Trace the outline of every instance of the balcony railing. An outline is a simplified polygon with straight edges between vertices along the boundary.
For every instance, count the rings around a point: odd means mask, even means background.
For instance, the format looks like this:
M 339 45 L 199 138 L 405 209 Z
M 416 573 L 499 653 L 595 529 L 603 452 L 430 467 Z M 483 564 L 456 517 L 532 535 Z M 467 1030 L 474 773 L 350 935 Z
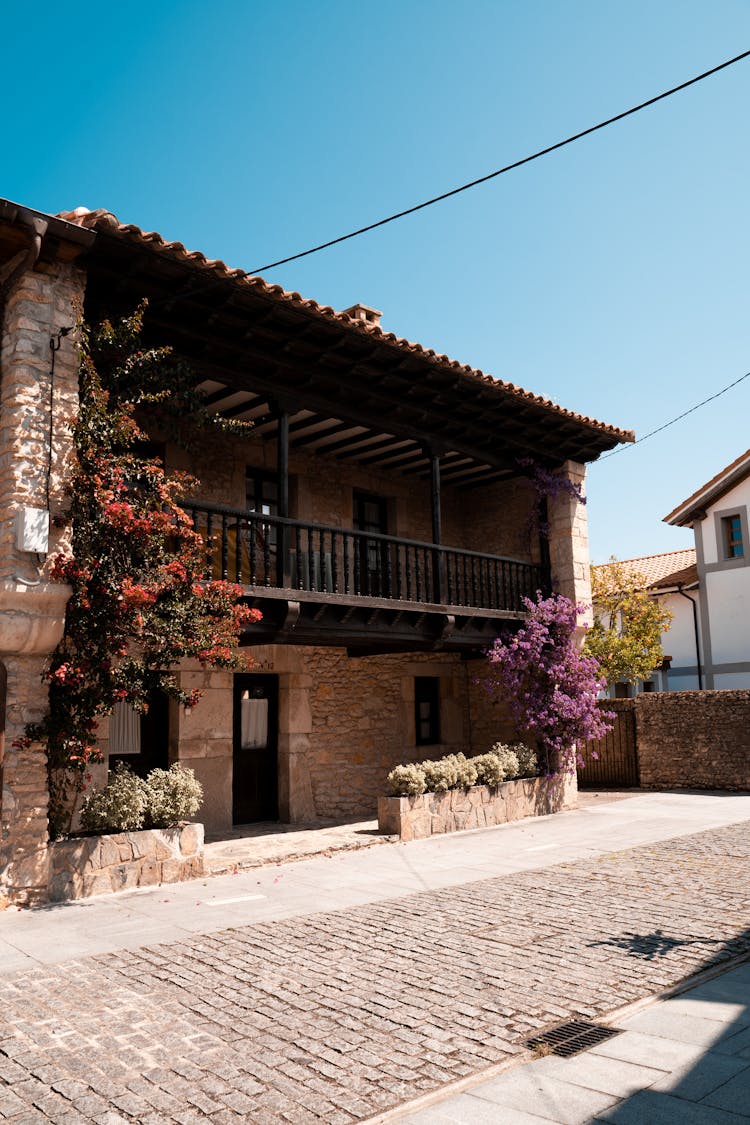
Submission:
M 550 581 L 541 566 L 507 558 L 379 534 L 318 524 L 210 504 L 187 502 L 183 505 L 206 544 L 206 575 L 253 587 L 375 599 L 515 612 L 523 611 L 522 597 L 533 597 L 537 589 L 548 590 Z

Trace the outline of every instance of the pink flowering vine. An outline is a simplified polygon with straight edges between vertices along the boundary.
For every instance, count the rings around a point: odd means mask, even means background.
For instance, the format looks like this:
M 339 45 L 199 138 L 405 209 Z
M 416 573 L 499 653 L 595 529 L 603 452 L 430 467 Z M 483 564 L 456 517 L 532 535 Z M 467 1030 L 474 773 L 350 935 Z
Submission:
M 524 598 L 528 618 L 511 638 L 496 640 L 488 655 L 491 668 L 488 686 L 495 695 L 506 703 L 521 734 L 536 739 L 546 757 L 549 771 L 561 768 L 571 770 L 582 761 L 575 748 L 578 743 L 603 736 L 612 725 L 613 716 L 597 706 L 597 696 L 605 685 L 596 660 L 581 653 L 575 639 L 578 611 L 570 600 L 558 594 L 545 598 L 538 592 L 535 600 Z

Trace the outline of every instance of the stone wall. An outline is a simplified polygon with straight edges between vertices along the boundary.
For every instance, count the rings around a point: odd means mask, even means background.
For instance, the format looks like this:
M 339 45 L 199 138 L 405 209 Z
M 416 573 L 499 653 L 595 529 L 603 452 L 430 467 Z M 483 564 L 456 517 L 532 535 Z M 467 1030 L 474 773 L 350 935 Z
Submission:
M 750 790 L 750 690 L 732 691 L 695 691 L 639 694 L 635 701 L 637 744 L 641 787 L 646 788 L 682 788 L 736 790 Z
M 134 888 L 181 881 L 204 875 L 203 824 L 190 824 L 171 829 L 156 829 L 57 841 L 50 846 L 49 900 L 55 902 L 72 900 Z
M 323 818 L 374 817 L 387 773 L 398 763 L 440 757 L 449 752 L 481 753 L 498 740 L 511 740 L 517 733 L 503 710 L 476 681 L 485 674 L 485 661 L 465 662 L 456 654 L 403 654 L 350 658 L 344 649 L 291 646 L 258 646 L 250 650 L 251 672 L 278 675 L 279 693 L 278 736 L 279 815 L 282 821 L 297 823 Z M 204 787 L 205 802 L 200 815 L 211 835 L 232 827 L 232 741 L 233 673 L 204 671 L 185 665 L 180 680 L 186 689 L 201 688 L 205 696 L 190 714 L 175 706 L 170 717 L 170 761 L 179 761 L 193 769 Z M 440 742 L 434 745 L 416 745 L 414 706 L 414 676 L 434 676 L 440 679 Z
M 587 514 L 585 502 L 563 491 L 555 499 L 550 499 L 548 507 L 550 563 L 555 589 L 583 609 L 580 622 L 592 621 L 589 548 L 588 541 Z M 585 497 L 585 465 L 568 460 L 562 467 L 562 472 L 573 485 L 577 485 Z
M 396 835 L 405 841 L 461 830 L 478 829 L 575 808 L 577 804 L 576 777 L 562 774 L 551 778 L 542 777 L 513 780 L 495 787 L 478 786 L 441 793 L 430 793 L 409 797 L 380 797 L 378 801 L 378 819 L 381 832 Z
M 61 636 L 69 588 L 47 581 L 52 555 L 69 544 L 70 529 L 53 521 L 67 505 L 65 487 L 72 461 L 71 421 L 78 403 L 78 356 L 75 332 L 64 337 L 55 358 L 54 385 L 51 381 L 50 339 L 61 329 L 74 326 L 83 291 L 83 275 L 71 264 L 45 264 L 22 275 L 4 301 L 0 355 L 0 657 L 7 671 L 7 700 L 2 778 L 0 845 L 0 901 L 36 902 L 45 899 L 48 874 L 46 757 L 42 746 L 18 747 L 27 723 L 38 721 L 47 709 L 47 692 L 41 678 L 44 663 Z M 25 507 L 51 511 L 52 520 L 47 558 L 17 549 L 15 535 L 16 512 Z M 51 390 L 54 420 L 51 449 L 49 404 Z

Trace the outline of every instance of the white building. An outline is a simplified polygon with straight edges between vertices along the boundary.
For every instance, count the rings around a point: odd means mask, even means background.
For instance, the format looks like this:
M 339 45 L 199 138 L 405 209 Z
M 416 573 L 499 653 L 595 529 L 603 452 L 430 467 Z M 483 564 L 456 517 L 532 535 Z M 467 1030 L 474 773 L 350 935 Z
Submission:
M 702 687 L 709 689 L 750 689 L 750 540 L 748 514 L 750 503 L 750 450 L 748 450 L 691 495 L 666 516 L 664 522 L 674 526 L 691 527 L 694 531 L 700 606 L 699 611 L 702 672 Z M 678 685 L 673 683 L 670 671 L 670 688 Z M 679 687 L 699 685 L 680 683 Z

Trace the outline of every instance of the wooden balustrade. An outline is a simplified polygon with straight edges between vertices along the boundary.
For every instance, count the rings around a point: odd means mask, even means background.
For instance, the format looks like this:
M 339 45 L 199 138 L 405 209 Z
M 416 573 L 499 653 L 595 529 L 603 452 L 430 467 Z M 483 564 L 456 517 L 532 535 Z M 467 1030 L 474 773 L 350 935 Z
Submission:
M 498 610 L 523 611 L 522 597 L 533 597 L 538 589 L 549 592 L 549 577 L 540 565 L 451 547 L 201 503 L 187 502 L 183 505 L 206 544 L 206 575 L 253 587 L 313 591 L 325 595 L 342 595 L 416 603 Z

